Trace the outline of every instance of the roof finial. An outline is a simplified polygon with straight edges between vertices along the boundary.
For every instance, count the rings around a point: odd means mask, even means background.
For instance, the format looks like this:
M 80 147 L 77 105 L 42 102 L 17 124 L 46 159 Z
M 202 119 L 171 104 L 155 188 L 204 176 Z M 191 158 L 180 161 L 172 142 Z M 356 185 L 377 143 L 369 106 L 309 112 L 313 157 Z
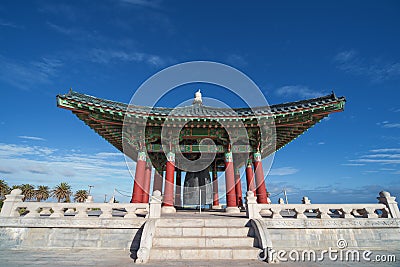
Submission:
M 202 93 L 201 95 L 200 89 L 195 93 L 195 97 L 193 101 L 193 104 L 200 104 L 201 106 L 202 102 Z

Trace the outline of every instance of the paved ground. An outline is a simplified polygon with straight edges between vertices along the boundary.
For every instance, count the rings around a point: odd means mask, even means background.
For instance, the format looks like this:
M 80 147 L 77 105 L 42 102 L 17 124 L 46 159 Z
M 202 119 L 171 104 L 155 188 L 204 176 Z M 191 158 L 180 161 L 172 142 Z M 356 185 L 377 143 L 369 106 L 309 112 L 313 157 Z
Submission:
M 132 266 L 136 263 L 130 257 L 129 251 L 109 250 L 70 250 L 55 249 L 51 250 L 6 250 L 0 251 L 0 266 L 5 267 L 28 266 L 115 266 L 119 267 Z M 257 260 L 251 261 L 172 261 L 152 262 L 143 266 L 215 266 L 268 266 L 268 264 Z M 383 266 L 400 266 L 400 251 L 392 252 L 381 252 L 378 253 L 384 255 L 396 254 L 397 262 L 387 263 L 371 263 L 361 262 L 357 263 L 335 262 L 327 261 L 320 263 L 313 263 L 309 262 L 299 263 L 294 262 L 286 263 L 281 263 L 273 266 L 299 266 L 303 267 L 310 266 Z

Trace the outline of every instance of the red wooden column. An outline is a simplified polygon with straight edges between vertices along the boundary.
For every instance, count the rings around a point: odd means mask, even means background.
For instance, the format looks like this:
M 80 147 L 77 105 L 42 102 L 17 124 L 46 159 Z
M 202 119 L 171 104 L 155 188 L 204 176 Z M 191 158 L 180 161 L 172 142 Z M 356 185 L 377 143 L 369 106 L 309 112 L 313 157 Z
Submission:
M 176 179 L 175 196 L 175 206 L 181 207 L 182 206 L 181 193 L 181 171 L 182 170 L 178 169 L 176 171 Z
M 137 163 L 135 173 L 134 186 L 131 201 L 131 203 L 142 203 L 143 194 L 144 190 L 145 173 L 146 161 L 146 156 L 145 152 L 139 152 L 137 158 Z
M 240 176 L 240 169 L 235 167 L 235 186 L 236 200 L 236 204 L 238 207 L 242 207 L 243 206 L 242 193 L 241 181 Z
M 250 159 L 248 159 L 246 167 L 246 177 L 247 187 L 247 191 L 253 191 L 255 195 L 256 193 L 254 182 L 254 175 L 252 167 L 252 160 Z
M 151 162 L 147 162 L 145 170 L 145 178 L 144 185 L 142 202 L 144 203 L 148 203 L 149 201 L 150 188 L 151 178 L 152 167 Z
M 216 163 L 214 161 L 214 164 L 212 172 L 213 190 L 213 203 L 212 208 L 215 209 L 220 209 L 221 207 L 219 203 L 218 183 L 218 176 Z
M 167 213 L 171 213 L 176 211 L 173 205 L 174 205 L 174 185 L 175 163 L 175 154 L 171 152 L 170 151 L 167 155 L 166 171 L 166 175 L 164 188 L 164 192 L 163 203 L 162 212 Z
M 226 193 L 226 197 L 227 205 L 226 212 L 229 213 L 239 213 L 240 211 L 239 209 L 236 205 L 235 182 L 234 171 L 233 161 L 233 157 L 231 152 L 227 152 L 226 154 L 225 152 L 225 171 Z
M 254 165 L 256 181 L 256 188 L 257 202 L 263 204 L 267 204 L 267 195 L 265 183 L 264 179 L 264 175 L 262 166 L 261 155 L 259 152 L 255 152 L 257 153 L 254 153 Z
M 157 190 L 161 192 L 162 194 L 163 182 L 163 172 L 164 171 L 155 169 L 154 175 L 153 188 L 153 192 Z

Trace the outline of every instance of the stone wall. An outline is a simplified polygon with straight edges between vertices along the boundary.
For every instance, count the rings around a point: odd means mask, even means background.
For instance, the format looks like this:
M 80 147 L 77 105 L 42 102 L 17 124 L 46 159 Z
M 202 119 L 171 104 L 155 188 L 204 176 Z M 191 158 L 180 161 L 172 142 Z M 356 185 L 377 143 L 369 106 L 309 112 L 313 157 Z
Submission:
M 301 250 L 311 249 L 316 250 L 322 250 L 331 248 L 336 249 L 338 248 L 337 244 L 338 240 L 345 240 L 347 244 L 346 249 L 353 249 L 386 250 L 400 250 L 400 228 L 390 228 L 370 229 L 367 228 L 363 229 L 270 229 L 269 232 L 274 249 L 277 250 L 283 249 L 288 250 L 294 249 Z
M 141 233 L 146 219 L 142 218 L 133 219 L 128 222 L 126 220 L 110 219 L 106 220 L 96 218 L 96 220 L 91 219 L 78 222 L 75 220 L 65 220 L 59 219 L 55 220 L 43 219 L 23 219 L 15 220 L 9 218 L 5 219 L 0 219 L 0 249 L 6 249 L 15 248 L 19 249 L 30 248 L 35 248 L 39 249 L 46 248 L 82 249 L 89 248 L 94 249 L 98 248 L 107 249 L 114 249 L 131 251 L 135 251 L 139 248 Z M 35 220 L 35 223 L 30 220 Z M 39 222 L 46 222 L 42 224 Z
M 347 244 L 346 248 L 353 249 L 386 250 L 400 250 L 400 219 L 391 219 L 387 218 L 373 219 L 342 219 L 339 218 L 335 219 L 262 219 L 268 231 L 274 249 L 294 249 L 303 250 L 308 249 L 321 250 L 330 248 L 337 248 L 337 244 L 338 240 L 344 240 Z

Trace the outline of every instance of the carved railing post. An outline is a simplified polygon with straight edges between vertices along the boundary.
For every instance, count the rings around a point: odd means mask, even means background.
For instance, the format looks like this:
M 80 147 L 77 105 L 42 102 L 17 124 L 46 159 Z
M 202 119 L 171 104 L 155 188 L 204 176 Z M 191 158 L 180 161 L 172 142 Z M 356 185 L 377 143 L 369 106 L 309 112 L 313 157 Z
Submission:
M 365 208 L 366 214 L 365 212 L 364 217 L 369 218 L 378 218 L 378 216 L 375 212 L 376 208 L 372 207 L 367 207 Z
M 137 208 L 133 205 L 128 205 L 130 206 L 126 206 L 125 209 L 127 212 L 124 217 L 125 218 L 136 218 L 137 216 L 135 212 L 136 212 Z
M 257 203 L 257 197 L 255 196 L 253 191 L 248 191 L 246 194 L 245 201 L 246 199 L 246 216 L 250 219 L 261 219 L 262 217 L 260 214 L 260 210 Z
M 63 207 L 60 205 L 54 205 L 52 208 L 53 212 L 50 216 L 50 217 L 55 218 L 65 217 L 64 216 L 64 207 Z
M 29 207 L 28 205 L 27 210 L 30 212 L 24 216 L 26 217 L 29 218 L 37 217 L 40 217 L 39 210 L 39 208 L 38 207 L 34 208 L 36 207 Z
M 3 203 L 3 206 L 1 210 L 0 216 L 3 217 L 18 217 L 19 213 L 16 207 L 17 204 L 21 203 L 24 196 L 23 194 L 22 196 L 22 191 L 19 189 L 13 189 L 10 194 L 5 196 L 6 198 Z
M 297 206 L 294 209 L 296 213 L 295 216 L 295 218 L 301 218 L 303 219 L 308 217 L 304 214 L 304 213 L 306 209 L 307 208 L 303 205 L 299 206 L 301 205 Z
M 389 192 L 383 191 L 382 191 L 378 194 L 381 195 L 377 198 L 379 201 L 379 203 L 385 204 L 387 207 L 392 218 L 400 218 L 400 213 L 399 208 L 396 201 L 395 202 L 396 197 L 391 196 Z
M 161 192 L 157 190 L 155 191 L 154 191 L 152 196 L 151 196 L 149 212 L 149 218 L 160 218 L 161 214 L 161 209 L 162 199 Z
M 272 213 L 272 218 L 274 219 L 279 218 L 283 218 L 280 213 L 282 209 L 283 208 L 281 207 L 285 205 L 274 205 L 271 209 Z
M 353 210 L 354 209 L 350 207 L 348 208 L 341 208 L 341 211 L 342 213 L 340 217 L 343 218 L 354 218 L 354 217 L 351 213 Z
M 75 214 L 75 217 L 78 218 L 84 218 L 88 217 L 87 211 L 88 209 L 87 207 L 83 202 L 82 205 L 78 205 L 76 206 L 76 210 L 77 214 Z
M 102 214 L 98 217 L 101 218 L 112 218 L 112 206 L 107 203 L 107 204 L 101 206 L 101 210 Z
M 327 219 L 332 218 L 328 215 L 329 209 L 330 208 L 325 207 L 321 207 L 319 208 L 318 209 L 318 213 L 317 218 L 320 218 L 322 219 L 329 218 Z

